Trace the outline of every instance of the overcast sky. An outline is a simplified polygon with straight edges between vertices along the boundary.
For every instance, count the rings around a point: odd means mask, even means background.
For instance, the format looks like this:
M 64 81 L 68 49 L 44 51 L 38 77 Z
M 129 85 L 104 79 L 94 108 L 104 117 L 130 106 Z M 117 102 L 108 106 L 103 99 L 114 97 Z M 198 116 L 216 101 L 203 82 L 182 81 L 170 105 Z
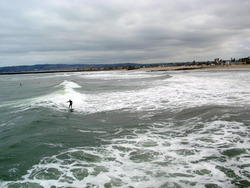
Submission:
M 51 64 L 65 63 L 70 64 L 83 63 L 87 64 L 98 63 L 149 63 L 212 60 L 217 57 L 225 59 L 246 57 L 250 56 L 250 0 L 244 0 L 0 0 L 0 66 L 29 65 L 46 63 Z

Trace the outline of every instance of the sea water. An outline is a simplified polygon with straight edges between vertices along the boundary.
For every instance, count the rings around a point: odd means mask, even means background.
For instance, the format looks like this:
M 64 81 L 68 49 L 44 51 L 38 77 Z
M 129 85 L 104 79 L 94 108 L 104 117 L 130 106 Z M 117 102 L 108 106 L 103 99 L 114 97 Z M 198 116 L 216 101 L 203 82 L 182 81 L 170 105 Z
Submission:
M 250 69 L 233 69 L 225 70 L 161 71 L 157 72 L 139 71 L 116 71 L 15 75 L 0 75 L 0 187 L 16 188 L 25 187 L 45 188 L 50 187 L 125 187 L 136 188 L 155 187 L 159 188 L 178 187 L 204 187 L 208 188 L 227 187 L 250 187 L 250 139 L 249 135 L 250 125 Z M 68 109 L 69 99 L 73 101 L 73 113 Z

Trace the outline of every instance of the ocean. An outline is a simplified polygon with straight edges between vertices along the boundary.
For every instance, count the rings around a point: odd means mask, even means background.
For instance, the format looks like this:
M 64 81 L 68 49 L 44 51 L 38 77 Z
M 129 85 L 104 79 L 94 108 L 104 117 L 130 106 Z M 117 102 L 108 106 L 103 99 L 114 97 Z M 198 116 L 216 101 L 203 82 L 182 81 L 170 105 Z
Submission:
M 152 72 L 140 70 L 126 71 L 109 71 L 16 75 L 0 75 L 0 187 L 17 188 L 90 188 L 115 187 L 144 188 L 148 187 L 161 188 L 197 187 L 212 188 L 250 187 L 250 69 L 228 69 L 214 70 L 205 69 L 201 70 L 163 71 Z M 69 98 L 73 101 L 74 112 L 69 110 Z

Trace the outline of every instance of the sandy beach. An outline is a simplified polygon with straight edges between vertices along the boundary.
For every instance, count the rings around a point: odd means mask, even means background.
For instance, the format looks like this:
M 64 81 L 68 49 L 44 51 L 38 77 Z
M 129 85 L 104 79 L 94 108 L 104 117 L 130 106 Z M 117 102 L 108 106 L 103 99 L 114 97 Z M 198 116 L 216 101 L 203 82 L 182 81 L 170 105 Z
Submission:
M 163 71 L 180 70 L 184 70 L 201 69 L 235 69 L 250 68 L 250 64 L 243 64 L 239 65 L 222 65 L 206 66 L 177 66 L 161 67 L 152 67 L 140 68 L 140 70 L 158 71 Z

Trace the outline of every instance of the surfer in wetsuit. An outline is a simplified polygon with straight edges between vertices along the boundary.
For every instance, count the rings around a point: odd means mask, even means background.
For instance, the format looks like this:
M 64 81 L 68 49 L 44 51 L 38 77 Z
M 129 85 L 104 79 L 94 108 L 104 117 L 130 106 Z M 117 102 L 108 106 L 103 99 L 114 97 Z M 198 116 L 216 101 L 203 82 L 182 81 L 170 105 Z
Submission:
M 72 109 L 72 104 L 73 104 L 72 100 L 69 99 L 68 103 L 69 101 L 69 108 Z

